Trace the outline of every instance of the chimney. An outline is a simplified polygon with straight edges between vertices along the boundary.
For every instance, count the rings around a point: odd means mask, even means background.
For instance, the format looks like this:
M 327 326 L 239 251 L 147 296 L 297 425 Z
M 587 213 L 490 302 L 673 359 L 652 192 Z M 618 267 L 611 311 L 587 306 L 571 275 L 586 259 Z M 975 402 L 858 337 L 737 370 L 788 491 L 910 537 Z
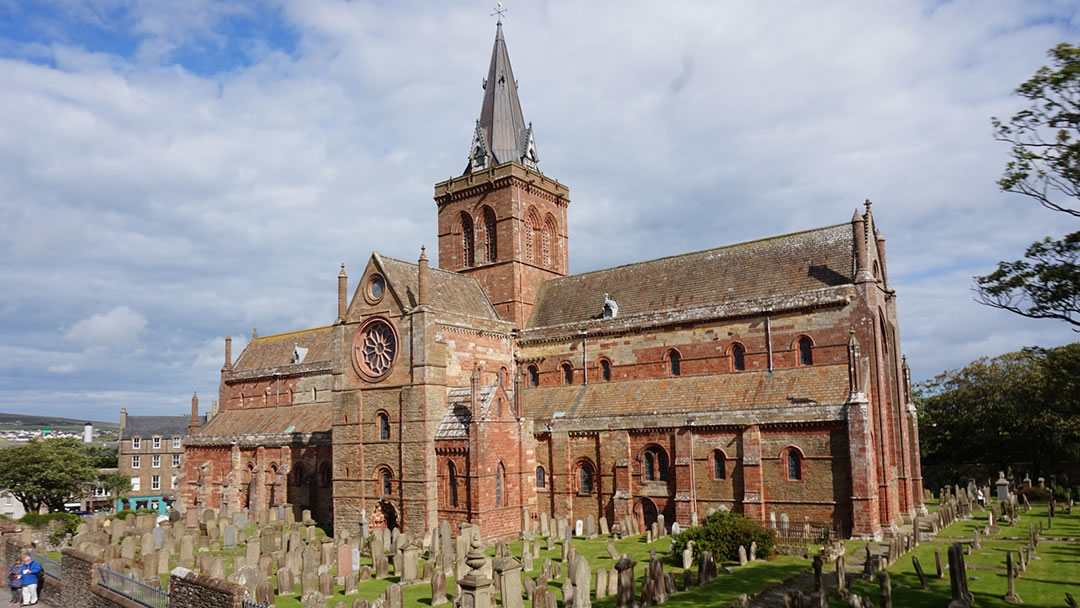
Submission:
M 232 357 L 231 359 L 232 342 L 231 335 L 227 334 L 225 341 L 225 359 L 223 369 L 222 371 L 230 371 L 232 368 Z
M 127 413 L 126 408 L 121 408 L 120 419 L 120 427 L 122 432 L 126 426 L 127 417 Z
M 213 398 L 215 399 L 212 399 L 212 413 L 217 414 L 219 410 L 219 401 L 217 398 Z
M 257 328 L 253 328 L 252 335 L 252 339 L 253 341 L 258 338 Z
M 341 269 L 338 275 L 337 283 L 338 291 L 337 295 L 338 299 L 338 314 L 337 323 L 343 323 L 347 312 L 347 276 L 344 263 L 341 263 Z
M 470 407 L 474 421 L 479 420 L 480 413 L 479 409 L 480 399 L 481 372 L 479 363 L 474 363 L 474 367 L 471 378 L 471 398 Z
M 517 375 L 515 373 L 514 384 L 514 396 L 513 394 L 516 416 L 523 416 L 523 406 L 524 380 L 524 369 L 519 366 Z
M 188 427 L 188 434 L 191 435 L 198 433 L 201 429 L 199 421 L 198 396 L 197 398 L 197 392 L 193 394 L 191 402 L 191 416 Z
M 868 269 L 866 240 L 865 219 L 856 210 L 851 220 L 855 246 L 856 264 L 855 283 L 865 283 L 874 281 L 872 274 Z
M 429 304 L 428 282 L 429 266 L 425 251 L 425 247 L 422 245 L 420 256 L 418 260 L 418 305 L 422 306 Z

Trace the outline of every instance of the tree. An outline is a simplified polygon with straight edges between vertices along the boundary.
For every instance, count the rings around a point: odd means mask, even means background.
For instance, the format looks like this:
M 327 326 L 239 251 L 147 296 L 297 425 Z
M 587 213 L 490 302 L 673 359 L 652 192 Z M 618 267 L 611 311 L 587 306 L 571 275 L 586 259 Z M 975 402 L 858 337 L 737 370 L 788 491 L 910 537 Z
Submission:
M 1053 65 L 1040 68 L 1033 77 L 1018 87 L 1015 92 L 1031 103 L 1006 122 L 992 118 L 996 139 L 1011 145 L 1010 159 L 998 184 L 1003 191 L 1021 194 L 1033 198 L 1044 207 L 1080 219 L 1080 48 L 1064 43 L 1048 51 Z M 983 304 L 1032 318 L 1046 318 L 1063 320 L 1080 330 L 1080 232 L 1073 232 L 1058 240 L 1047 238 L 1030 246 L 1021 260 L 999 263 L 995 272 L 975 278 L 976 300 Z
M 112 495 L 117 500 L 123 499 L 131 490 L 131 478 L 121 473 L 115 472 L 99 473 L 96 485 Z
M 1080 461 L 1080 343 L 1048 349 L 1031 348 L 993 358 L 982 358 L 958 370 L 951 370 L 918 385 L 915 394 L 920 420 L 920 440 L 924 467 L 940 471 L 940 481 L 954 482 L 964 474 L 964 464 L 993 465 L 994 470 L 1002 470 L 1010 463 L 1031 463 L 1035 470 L 1050 473 L 1060 471 L 1063 465 Z
M 5 488 L 23 504 L 27 511 L 37 512 L 43 505 L 51 511 L 63 511 L 65 502 L 72 496 L 80 496 L 97 477 L 97 472 L 91 464 L 90 458 L 84 453 L 84 446 L 74 438 L 57 439 L 36 439 L 24 445 L 0 450 L 0 487 Z
M 118 465 L 118 458 L 116 450 L 101 446 L 87 445 L 84 448 L 84 452 L 90 460 L 91 464 L 94 468 L 101 469 L 116 468 Z

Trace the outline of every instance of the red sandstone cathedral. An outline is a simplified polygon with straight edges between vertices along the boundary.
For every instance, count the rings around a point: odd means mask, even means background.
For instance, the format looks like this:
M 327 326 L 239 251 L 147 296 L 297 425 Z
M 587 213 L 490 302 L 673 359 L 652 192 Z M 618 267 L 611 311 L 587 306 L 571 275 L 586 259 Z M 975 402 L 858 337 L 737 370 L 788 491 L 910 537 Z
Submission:
M 634 517 L 645 527 L 658 518 L 689 524 L 712 508 L 727 508 L 765 522 L 826 522 L 844 536 L 877 537 L 923 508 L 917 421 L 906 363 L 901 356 L 894 290 L 889 287 L 884 241 L 867 206 L 848 221 L 792 234 L 580 274 L 568 274 L 568 187 L 539 171 L 536 141 L 523 115 L 500 22 L 464 174 L 435 185 L 440 268 L 430 268 L 423 250 L 415 263 L 372 253 L 350 295 L 344 265 L 338 277 L 338 317 L 322 327 L 253 339 L 234 362 L 227 337 L 218 404 L 205 426 L 193 419 L 186 447 L 182 505 L 261 508 L 286 503 L 339 530 L 359 531 L 362 514 L 370 524 L 423 532 L 443 522 L 479 524 L 485 538 L 511 538 L 541 512 L 570 519 Z

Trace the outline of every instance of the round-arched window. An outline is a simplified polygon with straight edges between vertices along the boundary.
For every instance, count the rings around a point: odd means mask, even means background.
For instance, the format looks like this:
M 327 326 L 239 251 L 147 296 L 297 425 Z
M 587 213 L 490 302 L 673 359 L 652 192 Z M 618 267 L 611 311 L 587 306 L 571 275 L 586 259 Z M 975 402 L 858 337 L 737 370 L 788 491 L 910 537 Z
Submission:
M 388 416 L 384 413 L 379 413 L 377 416 L 379 431 L 379 436 L 380 440 L 386 441 L 390 439 L 390 425 Z
M 734 371 L 741 371 L 745 370 L 745 348 L 740 344 L 735 344 L 732 348 L 732 363 Z
M 573 384 L 573 372 L 574 374 L 573 366 L 569 363 L 563 363 L 561 367 L 562 368 L 564 384 L 569 385 Z
M 602 359 L 600 363 L 601 369 L 601 379 L 606 382 L 611 380 L 611 363 L 606 359 Z
M 380 379 L 389 373 L 395 361 L 398 351 L 398 342 L 396 332 L 391 324 L 382 318 L 373 318 L 368 321 L 357 330 L 353 342 L 353 362 L 359 374 L 369 380 L 374 381 Z

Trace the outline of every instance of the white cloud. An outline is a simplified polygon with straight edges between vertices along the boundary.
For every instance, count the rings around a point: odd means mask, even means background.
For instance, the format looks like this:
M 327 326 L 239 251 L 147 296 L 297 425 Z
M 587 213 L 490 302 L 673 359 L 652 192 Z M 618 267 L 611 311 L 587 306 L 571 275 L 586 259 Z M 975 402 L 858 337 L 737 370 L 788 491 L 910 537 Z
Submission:
M 98 313 L 78 322 L 64 334 L 68 339 L 87 347 L 112 346 L 126 346 L 135 342 L 148 323 L 146 317 L 125 305 L 116 307 L 105 313 Z
M 127 57 L 85 47 L 64 32 L 29 43 L 0 40 L 5 87 L 0 92 L 0 283 L 0 353 L 20 352 L 0 375 L 0 403 L 23 390 L 114 393 L 167 413 L 191 395 L 215 393 L 224 331 L 234 331 L 234 358 L 253 325 L 265 334 L 327 324 L 334 318 L 337 265 L 344 260 L 354 282 L 371 250 L 414 260 L 422 243 L 437 251 L 432 184 L 460 172 L 477 114 L 495 27 L 478 6 L 296 0 L 270 3 L 177 3 L 111 0 L 100 9 L 70 0 L 59 0 L 80 22 L 137 40 Z M 575 272 L 846 221 L 867 196 L 888 242 L 890 279 L 898 291 L 902 339 L 917 378 L 984 354 L 1074 339 L 1061 325 L 1017 318 L 972 303 L 969 277 L 1021 253 L 1030 241 L 1065 230 L 1056 216 L 995 189 L 1008 150 L 991 138 L 989 116 L 1010 116 L 1019 106 L 1011 91 L 1045 62 L 1045 50 L 1078 33 L 1071 7 L 1052 3 L 688 3 L 676 11 L 655 2 L 533 3 L 513 6 L 504 26 L 526 117 L 535 126 L 543 171 L 570 186 L 570 260 Z M 283 52 L 257 33 L 246 45 L 258 51 L 217 74 L 196 73 L 173 63 L 186 53 L 212 52 L 236 41 L 223 22 L 257 15 L 266 6 L 296 38 L 295 49 Z M 91 346 L 141 347 L 107 360 L 84 352 Z M 63 326 L 72 352 L 48 350 Z

